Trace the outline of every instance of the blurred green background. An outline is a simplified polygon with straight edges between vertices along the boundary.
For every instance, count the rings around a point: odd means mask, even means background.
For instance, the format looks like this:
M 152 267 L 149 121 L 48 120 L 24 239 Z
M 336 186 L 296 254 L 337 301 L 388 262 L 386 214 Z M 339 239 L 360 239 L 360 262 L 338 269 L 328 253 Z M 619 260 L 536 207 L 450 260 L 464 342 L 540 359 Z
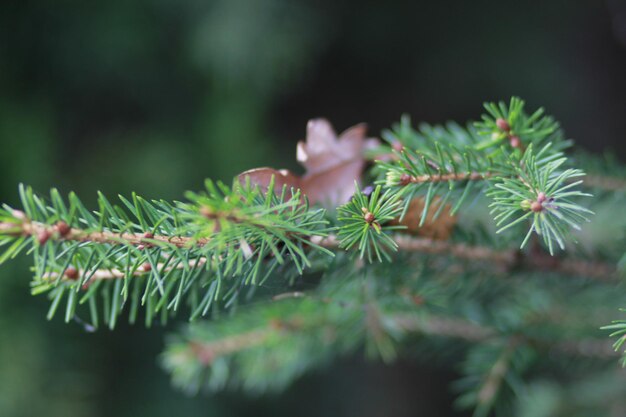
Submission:
M 102 2 L 5 0 L 0 7 L 0 201 L 16 204 L 18 182 L 25 182 L 44 192 L 51 186 L 79 192 L 88 202 L 98 189 L 110 196 L 135 191 L 148 197 L 179 198 L 185 189 L 199 189 L 205 177 L 228 179 L 242 170 L 264 165 L 297 169 L 294 150 L 310 117 L 326 116 L 340 129 L 365 120 L 374 135 L 407 112 L 417 120 L 440 122 L 450 119 L 462 121 L 480 116 L 482 101 L 521 95 L 532 107 L 545 106 L 583 147 L 595 151 L 612 151 L 623 157 L 626 150 L 626 1 L 440 1 L 148 0 L 111 0 Z M 47 300 L 28 296 L 28 258 L 0 268 L 0 416 L 161 416 L 184 415 L 223 416 L 452 416 L 450 382 L 456 375 L 410 363 L 385 367 L 353 358 L 307 377 L 282 395 L 247 399 L 236 393 L 190 398 L 170 389 L 167 376 L 156 364 L 167 329 L 122 326 L 114 332 L 87 333 L 79 324 L 46 323 Z

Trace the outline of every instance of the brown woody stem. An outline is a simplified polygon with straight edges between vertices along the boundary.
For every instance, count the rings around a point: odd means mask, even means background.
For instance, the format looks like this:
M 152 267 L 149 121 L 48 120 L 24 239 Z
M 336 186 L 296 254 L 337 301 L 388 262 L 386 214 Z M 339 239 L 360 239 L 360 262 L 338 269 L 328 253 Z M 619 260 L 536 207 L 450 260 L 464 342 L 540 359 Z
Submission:
M 191 352 L 202 364 L 207 365 L 211 363 L 217 357 L 244 350 L 262 344 L 270 334 L 271 328 L 261 329 L 235 335 L 211 342 L 204 343 L 192 341 L 189 345 Z
M 455 181 L 480 181 L 494 176 L 489 172 L 482 173 L 478 172 L 470 172 L 468 173 L 455 173 L 441 174 L 429 175 L 411 176 L 409 175 L 405 178 L 401 179 L 401 185 L 406 185 L 410 183 L 416 184 L 417 183 L 431 183 Z
M 456 318 L 431 316 L 427 319 L 411 315 L 395 316 L 394 322 L 401 328 L 410 332 L 419 332 L 430 335 L 461 339 L 473 343 L 484 343 L 499 336 L 495 329 Z M 603 339 L 587 339 L 556 341 L 556 342 L 540 340 L 522 335 L 514 335 L 510 342 L 515 346 L 524 343 L 543 348 L 553 349 L 569 355 L 594 358 L 604 360 L 613 359 L 620 354 L 613 349 L 611 341 Z
M 125 271 L 117 269 L 97 269 L 90 277 L 89 281 L 115 279 L 122 279 L 128 275 Z M 161 263 L 157 264 L 156 268 L 163 273 L 174 270 L 182 270 L 188 267 L 192 268 L 206 264 L 206 259 L 200 258 L 200 259 L 191 261 L 187 264 L 180 263 L 174 266 L 169 267 L 165 267 L 165 264 Z M 145 270 L 140 268 L 132 273 L 132 276 L 137 277 L 143 276 L 150 273 L 150 270 Z M 59 277 L 57 273 L 48 273 L 41 277 L 45 280 L 55 280 Z M 78 271 L 78 276 L 83 276 L 86 271 Z M 64 280 L 75 280 L 65 276 Z
M 495 398 L 510 367 L 510 362 L 517 347 L 521 340 L 517 337 L 511 337 L 509 341 L 497 360 L 491 368 L 486 377 L 478 393 L 478 403 L 486 405 L 492 403 Z
M 615 277 L 616 270 L 613 266 L 600 262 L 586 261 L 556 258 L 542 252 L 525 255 L 517 250 L 496 250 L 482 246 L 473 246 L 445 241 L 397 235 L 394 238 L 400 251 L 415 252 L 431 254 L 451 255 L 457 258 L 478 261 L 485 261 L 508 269 L 520 266 L 529 269 L 535 269 L 551 270 L 562 273 L 577 276 L 585 276 L 599 280 L 610 281 Z M 339 243 L 336 237 L 332 235 L 324 239 L 314 239 L 313 242 L 328 248 L 337 248 Z
M 111 244 L 115 245 L 124 244 L 138 246 L 142 244 L 149 245 L 156 242 L 175 246 L 180 248 L 189 247 L 195 244 L 199 246 L 203 245 L 208 241 L 205 239 L 196 239 L 191 237 L 173 236 L 152 236 L 148 239 L 144 234 L 124 233 L 117 233 L 105 231 L 97 231 L 89 232 L 76 228 L 70 228 L 63 236 L 59 235 L 54 226 L 52 226 L 37 222 L 25 222 L 21 224 L 22 234 L 26 236 L 36 236 L 46 232 L 50 234 L 54 240 L 76 241 L 83 242 L 91 242 L 103 244 Z
M 584 185 L 588 187 L 595 187 L 606 190 L 611 191 L 622 191 L 626 190 L 626 179 L 614 177 L 608 177 L 596 175 L 586 175 L 584 179 Z

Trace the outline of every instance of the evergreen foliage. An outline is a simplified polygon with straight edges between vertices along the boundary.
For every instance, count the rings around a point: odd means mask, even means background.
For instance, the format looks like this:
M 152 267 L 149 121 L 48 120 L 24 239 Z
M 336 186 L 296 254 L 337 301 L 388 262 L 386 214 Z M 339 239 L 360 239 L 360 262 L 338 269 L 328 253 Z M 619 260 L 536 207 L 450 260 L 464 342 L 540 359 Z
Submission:
M 451 363 L 463 374 L 457 385 L 459 406 L 475 409 L 475 415 L 530 415 L 522 400 L 537 395 L 537 386 L 545 381 L 567 381 L 585 374 L 600 377 L 619 372 L 609 340 L 599 329 L 623 303 L 615 290 L 620 256 L 626 258 L 622 237 L 599 244 L 580 231 L 603 221 L 592 212 L 624 202 L 624 169 L 579 153 L 570 159 L 565 153 L 571 145 L 556 122 L 541 109 L 527 114 L 523 101 L 515 97 L 508 103 L 488 103 L 481 122 L 463 127 L 452 122 L 444 126 L 421 125 L 415 130 L 407 117 L 381 136 L 387 143 L 367 152 L 376 163 L 368 175 L 377 185 L 361 189 L 357 183 L 351 200 L 331 211 L 309 205 L 305 194 L 272 178 L 269 185 L 235 179 L 232 186 L 207 180 L 205 192 L 186 194 L 184 203 L 121 197 L 118 206 L 99 193 L 97 210 L 90 212 L 73 192 L 65 199 L 54 189 L 47 198 L 20 186 L 21 208 L 0 208 L 0 264 L 24 252 L 34 255 L 32 294 L 46 293 L 50 300 L 49 320 L 62 311 L 65 321 L 78 320 L 114 328 L 123 313 L 133 324 L 141 315 L 146 325 L 166 322 L 183 309 L 192 322 L 181 334 L 172 336 L 161 359 L 176 385 L 189 392 L 237 387 L 256 393 L 281 389 L 307 371 L 364 348 L 368 357 L 390 362 L 400 355 Z M 446 240 L 411 235 L 414 229 L 403 224 L 416 199 L 423 201 L 419 223 L 436 222 L 445 213 L 458 216 L 457 230 Z M 620 351 L 626 338 L 625 320 L 606 327 L 619 337 L 614 348 Z M 484 208 L 488 205 L 495 229 L 484 224 Z M 590 184 L 584 184 L 582 167 L 592 171 Z M 590 401 L 585 406 L 601 411 L 606 404 Z M 470 221 L 472 210 L 483 223 Z

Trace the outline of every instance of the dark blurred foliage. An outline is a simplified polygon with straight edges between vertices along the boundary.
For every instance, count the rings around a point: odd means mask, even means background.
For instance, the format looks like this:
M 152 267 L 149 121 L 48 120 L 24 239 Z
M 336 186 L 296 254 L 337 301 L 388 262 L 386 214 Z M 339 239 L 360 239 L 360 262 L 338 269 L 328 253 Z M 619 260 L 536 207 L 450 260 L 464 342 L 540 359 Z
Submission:
M 103 2 L 8 0 L 0 4 L 0 200 L 15 204 L 18 182 L 26 182 L 43 192 L 53 185 L 91 197 L 98 188 L 111 196 L 136 191 L 149 197 L 179 198 L 185 189 L 198 189 L 205 177 L 228 179 L 242 170 L 258 166 L 295 167 L 295 142 L 303 136 L 307 119 L 326 115 L 338 129 L 367 120 L 374 135 L 407 112 L 420 121 L 441 122 L 451 118 L 462 121 L 479 116 L 482 101 L 521 95 L 533 107 L 544 105 L 582 146 L 594 151 L 614 150 L 623 158 L 626 147 L 626 2 L 622 0 L 538 1 L 393 1 L 187 0 L 111 0 Z M 168 416 L 172 415 L 429 416 L 451 415 L 449 381 L 454 375 L 404 362 L 388 368 L 355 358 L 304 379 L 281 396 L 245 400 L 239 393 L 190 399 L 170 389 L 166 375 L 156 365 L 166 330 L 124 326 L 112 333 L 104 330 L 91 335 L 78 323 L 45 322 L 46 300 L 28 296 L 28 261 L 4 266 L 0 271 L 0 415 L 5 416 Z

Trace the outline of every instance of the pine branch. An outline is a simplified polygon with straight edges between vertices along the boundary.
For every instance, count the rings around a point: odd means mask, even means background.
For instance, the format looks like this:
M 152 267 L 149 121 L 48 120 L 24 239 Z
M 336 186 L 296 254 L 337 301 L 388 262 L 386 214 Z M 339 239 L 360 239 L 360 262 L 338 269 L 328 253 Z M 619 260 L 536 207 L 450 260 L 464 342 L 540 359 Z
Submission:
M 420 226 L 426 221 L 431 204 L 439 200 L 439 209 L 434 219 L 449 200 L 454 201 L 450 213 L 455 214 L 469 195 L 476 192 L 474 183 L 486 183 L 490 188 L 488 195 L 493 199 L 492 212 L 502 231 L 520 223 L 532 220 L 532 224 L 521 246 L 524 247 L 533 231 L 542 237 L 550 252 L 554 252 L 554 241 L 563 249 L 571 227 L 577 229 L 591 212 L 569 200 L 574 197 L 589 196 L 572 188 L 582 183 L 574 179 L 585 174 L 579 169 L 561 169 L 567 160 L 561 152 L 571 143 L 564 140 L 556 122 L 550 117 L 544 116 L 542 108 L 530 115 L 524 114 L 524 101 L 514 98 L 508 107 L 503 103 L 485 105 L 490 115 L 485 115 L 477 130 L 460 128 L 457 124 L 447 128 L 423 126 L 420 132 L 413 130 L 408 119 L 404 118 L 399 126 L 384 135 L 391 147 L 379 151 L 378 170 L 386 177 L 378 181 L 404 199 L 402 218 L 406 214 L 411 200 L 417 196 L 425 200 Z M 502 144 L 506 138 L 510 142 L 506 147 Z
M 338 208 L 338 218 L 339 226 L 338 233 L 339 247 L 347 250 L 357 245 L 362 259 L 366 253 L 370 263 L 374 253 L 380 263 L 383 258 L 390 261 L 389 250 L 397 250 L 397 246 L 393 239 L 385 232 L 403 227 L 396 226 L 386 226 L 385 224 L 399 216 L 400 211 L 398 198 L 391 195 L 389 190 L 381 195 L 382 186 L 377 186 L 370 196 L 366 196 L 356 185 L 356 192 L 350 202 Z
M 427 350 L 432 343 L 433 354 L 439 354 L 442 346 L 465 348 L 497 346 L 512 337 L 518 339 L 520 360 L 524 363 L 529 351 L 550 354 L 550 361 L 562 360 L 568 363 L 567 357 L 605 362 L 616 357 L 607 340 L 589 336 L 589 328 L 595 329 L 605 316 L 590 319 L 590 313 L 582 307 L 595 305 L 593 297 L 605 299 L 610 287 L 589 286 L 582 281 L 564 282 L 531 275 L 501 285 L 485 280 L 481 288 L 487 293 L 474 292 L 477 278 L 485 275 L 484 271 L 460 273 L 441 263 L 418 262 L 408 257 L 393 263 L 356 266 L 344 257 L 313 291 L 297 291 L 277 294 L 272 302 L 254 304 L 239 310 L 237 315 L 227 319 L 205 324 L 192 325 L 184 335 L 172 340 L 164 357 L 166 366 L 172 373 L 176 384 L 193 392 L 207 386 L 213 389 L 244 386 L 247 390 L 258 391 L 279 389 L 303 372 L 342 354 L 354 352 L 364 347 L 369 354 L 387 361 L 406 350 L 413 340 Z M 216 354 L 198 356 L 197 344 L 219 347 Z M 548 300 L 545 290 L 568 304 L 536 304 L 537 300 Z M 222 340 L 235 347 L 227 352 L 221 350 Z M 507 323 L 516 313 L 524 318 Z M 207 357 L 212 358 L 210 364 L 202 361 Z M 562 288 L 572 288 L 566 294 Z
M 519 161 L 514 154 L 510 157 L 507 164 L 500 167 L 491 166 L 498 172 L 464 174 L 457 172 L 442 174 L 441 170 L 436 174 L 421 174 L 414 170 L 418 165 L 412 164 L 413 171 L 408 168 L 411 158 L 405 158 L 404 165 L 384 165 L 387 169 L 386 185 L 392 189 L 396 189 L 405 199 L 403 216 L 408 208 L 408 203 L 424 185 L 429 184 L 424 196 L 425 206 L 421 217 L 423 222 L 427 217 L 429 207 L 438 189 L 439 178 L 448 178 L 449 188 L 442 197 L 440 208 L 450 198 L 455 187 L 452 178 L 467 180 L 490 180 L 490 191 L 486 194 L 494 200 L 491 205 L 495 220 L 500 227 L 498 233 L 527 220 L 532 220 L 532 224 L 521 245 L 525 246 L 533 232 L 540 234 L 552 254 L 555 240 L 563 250 L 570 228 L 579 229 L 579 224 L 587 220 L 586 214 L 594 214 L 570 199 L 590 195 L 571 189 L 582 181 L 571 183 L 571 180 L 584 175 L 582 171 L 573 169 L 559 170 L 566 160 L 560 157 L 560 153 L 551 153 L 549 144 L 535 154 L 531 144 Z M 453 213 L 457 210 L 471 188 L 472 181 L 466 181 L 466 187 L 451 211 Z M 429 171 L 428 164 L 422 163 L 423 168 Z M 413 182 L 414 177 L 420 181 Z
M 554 240 L 564 250 L 565 242 L 569 236 L 569 228 L 580 230 L 580 223 L 589 221 L 586 216 L 593 212 L 575 203 L 571 198 L 592 196 L 572 189 L 583 181 L 568 183 L 569 180 L 584 176 L 582 170 L 572 169 L 560 170 L 561 166 L 566 162 L 566 158 L 549 158 L 549 162 L 541 161 L 543 150 L 534 155 L 530 146 L 520 161 L 511 161 L 517 176 L 513 178 L 501 178 L 495 181 L 487 195 L 492 198 L 491 211 L 498 226 L 502 226 L 497 234 L 527 219 L 532 219 L 532 224 L 521 245 L 523 248 L 535 231 L 541 237 L 553 255 Z
M 613 348 L 616 353 L 621 351 L 621 362 L 623 367 L 626 367 L 626 349 L 623 348 L 626 346 L 626 320 L 615 320 L 609 325 L 602 327 L 602 330 L 610 330 L 611 332 L 610 337 L 615 337 L 616 339 L 613 344 Z M 622 309 L 622 311 L 626 311 L 626 309 Z
M 143 307 L 147 326 L 158 319 L 163 323 L 183 309 L 191 320 L 242 303 L 235 313 L 206 323 L 195 323 L 169 343 L 163 359 L 176 384 L 187 389 L 242 387 L 249 391 L 278 390 L 309 369 L 364 348 L 367 354 L 388 361 L 414 346 L 449 359 L 465 353 L 462 403 L 475 407 L 479 416 L 494 410 L 508 416 L 507 402 L 522 385 L 522 375 L 545 354 L 544 364 L 610 360 L 617 354 L 593 332 L 611 307 L 609 283 L 618 275 L 615 267 L 598 259 L 626 258 L 620 245 L 590 248 L 596 259 L 550 256 L 538 246 L 522 250 L 535 232 L 551 253 L 572 240 L 571 229 L 577 230 L 592 212 L 579 203 L 580 187 L 618 189 L 623 182 L 621 168 L 595 161 L 587 164 L 595 175 L 583 186 L 583 171 L 562 153 L 570 145 L 556 121 L 541 110 L 526 114 L 523 101 L 515 97 L 508 103 L 488 103 L 480 122 L 463 127 L 452 123 L 442 126 L 421 125 L 415 130 L 407 117 L 382 136 L 388 143 L 373 151 L 375 187 L 357 188 L 349 202 L 328 212 L 310 206 L 299 188 L 307 177 L 311 197 L 347 195 L 350 183 L 361 173 L 364 129 L 350 130 L 338 141 L 326 121 L 311 125 L 327 130 L 312 133 L 304 153 L 308 172 L 321 171 L 323 176 L 301 177 L 267 168 L 249 171 L 230 187 L 207 180 L 205 192 L 187 193 L 185 202 L 149 201 L 135 195 L 116 206 L 99 193 L 96 212 L 88 210 L 74 193 L 64 200 L 55 189 L 46 199 L 21 186 L 22 211 L 5 206 L 0 211 L 0 263 L 27 251 L 34 256 L 32 293 L 46 293 L 51 301 L 48 319 L 64 306 L 66 322 L 88 314 L 94 327 L 102 321 L 112 328 L 124 310 L 133 323 Z M 402 235 L 402 220 L 415 198 L 421 200 L 419 225 L 444 213 L 457 214 L 464 202 L 485 192 L 491 200 L 491 212 L 500 232 L 508 231 L 523 237 L 520 249 L 502 249 L 492 240 L 482 238 L 478 226 L 469 237 L 462 230 L 447 241 Z M 626 325 L 621 320 L 608 326 L 618 338 L 614 349 L 621 350 L 626 342 Z M 299 279 L 307 271 L 324 274 Z M 346 151 L 354 164 L 344 165 Z M 516 277 L 510 280 L 493 279 L 503 275 Z M 597 280 L 564 279 L 578 276 Z M 589 309 L 601 302 L 604 309 Z
M 191 392 L 196 392 L 207 384 L 214 390 L 243 385 L 250 390 L 279 389 L 307 369 L 329 358 L 354 351 L 364 344 L 370 343 L 380 349 L 379 355 L 388 361 L 395 352 L 394 345 L 412 335 L 461 340 L 479 348 L 497 346 L 504 340 L 507 360 L 515 351 L 526 352 L 530 349 L 553 352 L 574 357 L 605 361 L 613 359 L 615 354 L 607 340 L 597 339 L 563 340 L 537 337 L 533 332 L 511 334 L 496 328 L 471 322 L 464 319 L 418 311 L 399 313 L 396 309 L 389 310 L 389 302 L 383 302 L 379 295 L 369 301 L 374 304 L 366 305 L 348 295 L 363 294 L 362 285 L 343 284 L 343 289 L 335 283 L 330 292 L 334 297 L 297 294 L 297 301 L 290 297 L 280 297 L 274 302 L 254 306 L 240 313 L 234 318 L 213 323 L 192 325 L 183 336 L 171 340 L 164 357 L 164 365 L 173 375 L 175 384 Z M 495 365 L 479 391 L 482 403 L 494 401 L 495 387 L 501 380 L 503 365 Z
M 80 306 L 88 307 L 92 325 L 97 327 L 101 314 L 111 328 L 126 305 L 130 303 L 130 321 L 135 320 L 139 306 L 147 308 L 146 323 L 150 324 L 157 313 L 163 322 L 187 303 L 192 318 L 208 314 L 215 301 L 235 302 L 242 287 L 261 284 L 278 268 L 294 268 L 297 275 L 311 265 L 310 258 L 316 253 L 332 255 L 328 250 L 311 242 L 311 237 L 325 237 L 327 228 L 323 210 L 310 210 L 297 191 L 275 193 L 272 184 L 265 193 L 248 185 L 236 185 L 231 189 L 221 184 L 207 183 L 207 193 L 188 194 L 188 203 L 149 202 L 134 194 L 132 201 L 120 197 L 125 209 L 112 205 L 101 193 L 98 198 L 99 212 L 89 212 L 75 194 L 71 194 L 67 205 L 56 190 L 51 191 L 51 204 L 47 204 L 28 188 L 21 188 L 23 212 L 6 207 L 0 211 L 0 244 L 9 246 L 0 260 L 11 258 L 26 250 L 33 251 L 35 258 L 35 275 L 32 286 L 34 294 L 47 292 L 52 301 L 48 317 L 52 319 L 62 300 L 66 299 L 65 320 L 71 320 Z
M 613 264 L 598 261 L 552 257 L 542 251 L 527 253 L 512 249 L 500 250 L 485 246 L 463 244 L 427 238 L 414 237 L 397 233 L 392 237 L 398 252 L 447 256 L 463 260 L 478 262 L 485 262 L 487 266 L 506 271 L 512 270 L 517 268 L 541 271 L 552 271 L 565 276 L 579 276 L 607 282 L 613 282 L 618 278 L 617 269 Z M 332 234 L 325 237 L 313 236 L 310 243 L 332 250 L 342 248 L 337 236 Z M 102 279 L 122 279 L 126 277 L 126 273 L 122 270 L 114 269 L 99 269 L 92 273 L 91 281 Z M 134 272 L 133 276 L 143 276 L 149 273 L 151 268 L 150 264 L 143 264 L 142 268 Z M 181 264 L 174 267 L 168 267 L 160 262 L 157 266 L 159 270 L 163 269 L 167 272 L 173 269 L 184 269 L 187 265 Z M 42 277 L 48 280 L 56 280 L 59 276 L 55 273 L 49 273 Z M 141 245 L 151 243 L 141 236 L 136 235 Z M 198 266 L 202 266 L 207 261 L 203 258 L 198 258 Z M 196 267 L 196 262 L 189 262 L 188 267 Z M 82 276 L 87 272 L 80 270 L 77 276 Z M 65 276 L 60 279 L 72 280 Z

